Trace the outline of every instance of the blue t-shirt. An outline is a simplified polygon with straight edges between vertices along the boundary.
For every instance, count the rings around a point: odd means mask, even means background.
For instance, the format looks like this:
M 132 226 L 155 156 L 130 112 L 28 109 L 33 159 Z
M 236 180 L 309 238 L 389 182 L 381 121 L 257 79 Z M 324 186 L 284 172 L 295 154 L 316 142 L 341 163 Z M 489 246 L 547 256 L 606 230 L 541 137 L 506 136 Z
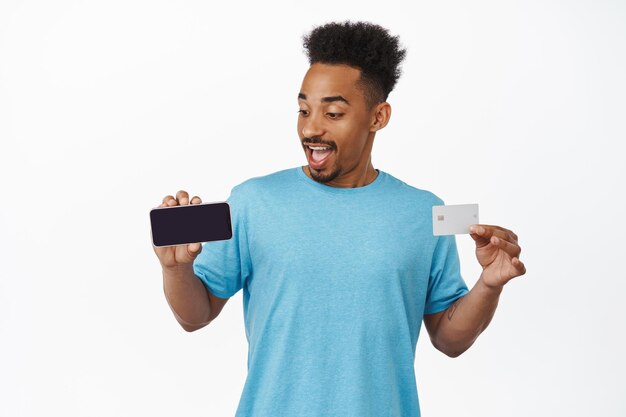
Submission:
M 415 350 L 423 315 L 441 312 L 468 291 L 460 272 L 455 236 L 433 236 L 431 206 L 443 204 L 442 200 L 430 192 L 415 188 L 380 170 L 372 183 L 358 188 L 337 188 L 317 183 L 298 167 L 250 179 L 234 187 L 229 198 L 233 228 L 233 239 L 207 243 L 193 264 L 195 273 L 215 296 L 227 299 L 243 288 L 243 307 L 248 350 L 248 372 L 236 417 L 317 417 L 322 416 L 361 417 L 414 417 L 420 415 L 414 368 Z

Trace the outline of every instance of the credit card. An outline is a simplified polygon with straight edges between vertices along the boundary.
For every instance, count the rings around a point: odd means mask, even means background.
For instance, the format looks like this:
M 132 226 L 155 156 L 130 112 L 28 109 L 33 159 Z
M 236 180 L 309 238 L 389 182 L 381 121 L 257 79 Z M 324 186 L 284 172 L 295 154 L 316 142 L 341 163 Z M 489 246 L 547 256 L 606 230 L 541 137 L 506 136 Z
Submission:
M 470 234 L 469 228 L 471 225 L 479 223 L 479 208 L 478 204 L 464 204 L 460 205 L 454 205 L 432 206 L 433 236 L 463 234 Z

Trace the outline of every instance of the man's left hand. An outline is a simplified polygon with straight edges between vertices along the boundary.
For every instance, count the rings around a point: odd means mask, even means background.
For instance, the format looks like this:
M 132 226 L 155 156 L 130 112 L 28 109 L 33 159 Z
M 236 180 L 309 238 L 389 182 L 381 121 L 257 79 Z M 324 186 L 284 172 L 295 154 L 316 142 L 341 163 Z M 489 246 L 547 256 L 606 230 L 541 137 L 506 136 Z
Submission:
M 518 236 L 510 230 L 498 226 L 477 224 L 470 227 L 470 235 L 476 243 L 476 252 L 477 260 L 483 268 L 481 278 L 486 286 L 496 288 L 500 288 L 513 278 L 520 276 L 526 273 L 526 268 L 519 258 L 521 252 L 521 248 L 518 243 Z

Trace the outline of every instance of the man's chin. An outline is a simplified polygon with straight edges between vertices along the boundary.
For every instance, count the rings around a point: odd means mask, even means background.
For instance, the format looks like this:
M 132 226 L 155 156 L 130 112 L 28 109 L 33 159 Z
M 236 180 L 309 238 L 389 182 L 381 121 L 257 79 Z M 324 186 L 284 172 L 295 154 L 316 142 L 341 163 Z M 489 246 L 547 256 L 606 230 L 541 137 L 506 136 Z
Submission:
M 326 173 L 327 169 L 317 170 L 310 167 L 309 164 L 308 168 L 311 178 L 317 182 L 324 184 L 329 182 L 335 179 L 339 175 L 340 171 L 336 170 L 328 173 Z

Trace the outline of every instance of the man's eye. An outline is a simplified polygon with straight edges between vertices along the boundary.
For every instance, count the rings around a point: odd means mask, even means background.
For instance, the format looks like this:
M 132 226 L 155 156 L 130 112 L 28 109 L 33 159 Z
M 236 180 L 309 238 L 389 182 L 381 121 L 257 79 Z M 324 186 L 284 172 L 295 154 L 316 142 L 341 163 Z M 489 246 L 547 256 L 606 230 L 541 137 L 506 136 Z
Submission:
M 301 109 L 297 111 L 299 112 L 297 113 L 299 113 L 303 116 L 307 116 L 308 114 L 308 110 Z
M 328 117 L 332 119 L 336 119 L 343 115 L 343 113 L 337 113 L 330 112 L 326 113 Z

